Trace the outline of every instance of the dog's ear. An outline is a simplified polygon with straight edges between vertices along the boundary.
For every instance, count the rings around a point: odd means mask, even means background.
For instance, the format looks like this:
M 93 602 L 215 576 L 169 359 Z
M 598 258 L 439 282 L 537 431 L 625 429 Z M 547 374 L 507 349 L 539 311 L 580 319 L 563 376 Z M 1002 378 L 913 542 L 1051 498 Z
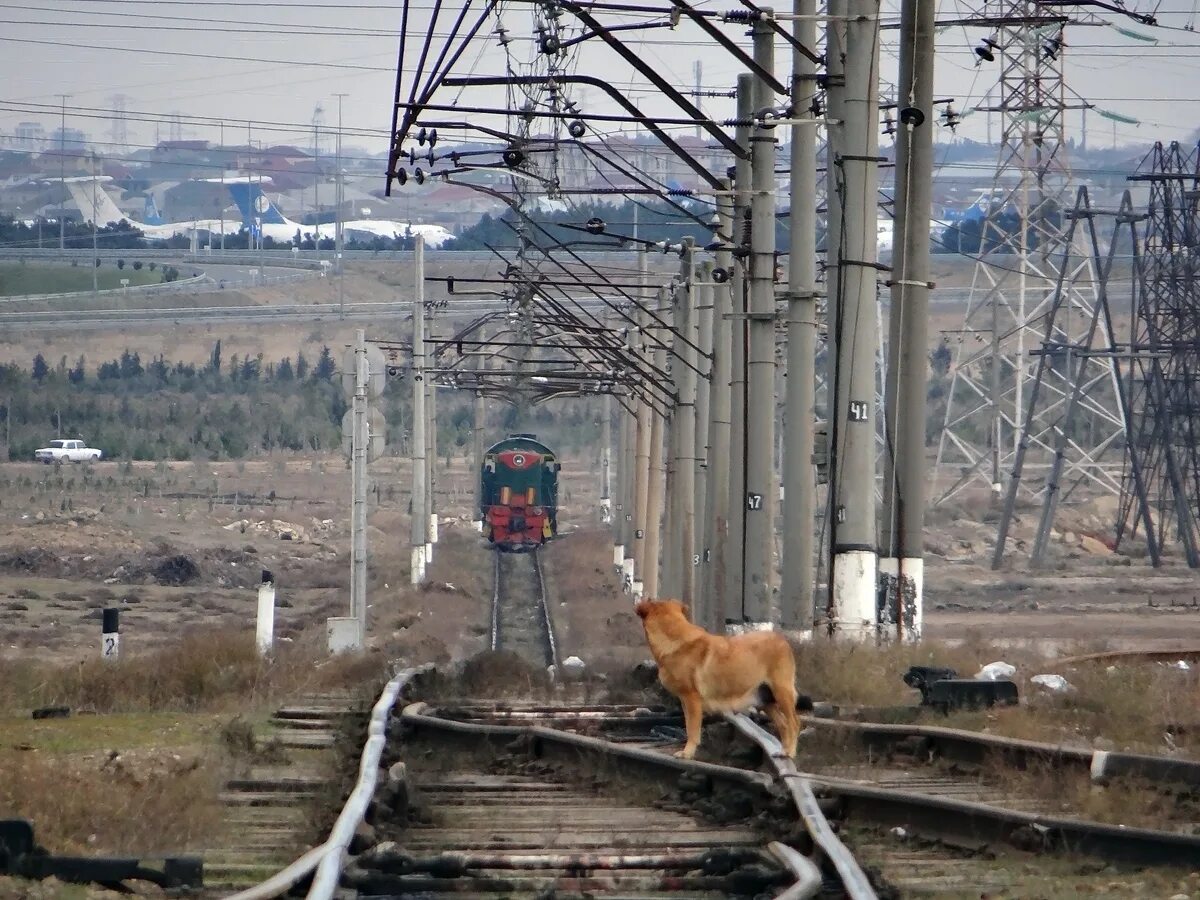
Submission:
M 679 606 L 685 618 L 688 622 L 692 622 L 692 617 L 691 608 L 689 604 L 680 601 Z
M 635 607 L 635 611 L 639 618 L 645 619 L 649 613 L 651 601 L 647 599 L 643 599 L 638 601 Z

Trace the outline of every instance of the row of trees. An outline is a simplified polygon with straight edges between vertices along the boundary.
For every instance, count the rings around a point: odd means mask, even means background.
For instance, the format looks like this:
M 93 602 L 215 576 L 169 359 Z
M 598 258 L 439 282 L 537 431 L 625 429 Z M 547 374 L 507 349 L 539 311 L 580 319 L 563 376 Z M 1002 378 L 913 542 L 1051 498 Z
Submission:
M 27 368 L 16 364 L 0 365 L 0 438 L 6 438 L 10 459 L 31 459 L 34 451 L 56 436 L 83 437 L 111 458 L 147 460 L 233 459 L 273 452 L 332 452 L 341 445 L 341 421 L 348 407 L 332 352 L 326 345 L 314 353 L 268 361 L 261 355 L 226 354 L 218 340 L 204 363 L 173 361 L 160 354 L 144 359 L 137 350 L 125 350 L 119 357 L 92 365 L 86 358 L 48 360 L 39 352 Z M 595 446 L 599 436 L 600 403 L 595 397 L 533 408 L 490 403 L 484 438 L 489 443 L 512 431 L 534 431 L 562 452 Z M 443 390 L 439 392 L 437 433 L 439 456 L 461 456 L 468 452 L 474 427 L 472 396 Z M 407 452 L 411 424 L 410 385 L 395 382 L 379 401 L 387 422 L 387 443 L 393 452 Z

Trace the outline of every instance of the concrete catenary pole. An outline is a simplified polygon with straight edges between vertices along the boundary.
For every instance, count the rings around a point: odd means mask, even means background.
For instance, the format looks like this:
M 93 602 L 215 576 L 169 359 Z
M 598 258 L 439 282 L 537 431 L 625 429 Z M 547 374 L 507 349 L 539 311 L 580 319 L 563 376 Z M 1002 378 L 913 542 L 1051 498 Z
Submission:
M 930 238 L 927 223 L 931 216 L 935 0 L 903 0 L 901 5 L 898 116 L 900 125 L 897 137 L 894 246 L 899 251 L 893 269 L 887 374 L 885 394 L 888 462 L 884 485 L 883 553 L 879 571 L 886 587 L 883 617 L 899 639 L 916 641 L 921 637 L 923 594 L 923 545 L 925 490 L 925 449 Z
M 796 48 L 793 52 L 792 117 L 797 120 L 790 129 L 790 240 L 789 253 L 785 435 L 783 458 L 784 476 L 784 543 L 780 605 L 780 622 L 782 629 L 810 634 L 813 626 L 815 490 L 812 462 L 814 446 L 816 318 L 816 129 L 813 105 L 818 89 L 816 65 Z M 793 37 L 805 48 L 816 47 L 816 0 L 794 0 Z
M 626 454 L 628 449 L 629 433 L 627 417 L 615 394 L 606 394 L 603 402 L 604 412 L 611 418 L 615 414 L 617 418 L 617 434 L 616 445 L 610 465 L 614 472 L 611 476 L 614 496 L 610 503 L 610 523 L 613 539 L 613 561 L 616 572 L 624 572 L 625 546 L 625 515 L 627 511 L 625 482 L 627 477 L 626 462 Z
M 828 435 L 832 429 L 833 387 L 836 374 L 838 307 L 841 273 L 840 263 L 843 228 L 843 190 L 840 167 L 834 163 L 841 155 L 845 109 L 845 34 L 846 0 L 827 0 L 828 18 L 826 32 L 826 111 L 827 115 L 826 174 L 825 293 L 826 304 L 825 377 L 826 382 L 825 415 L 827 438 L 823 451 L 828 455 Z M 828 491 L 825 530 L 828 539 L 831 527 L 833 491 Z
M 369 367 L 365 330 L 357 328 L 355 342 L 355 390 L 352 402 L 352 445 L 351 450 L 352 496 L 351 549 L 351 591 L 350 616 L 358 621 L 359 646 L 365 640 L 366 628 L 367 549 L 366 532 L 367 520 L 368 396 Z
M 734 264 L 732 282 L 731 339 L 730 474 L 728 495 L 729 525 L 725 557 L 724 622 L 740 625 L 745 622 L 744 589 L 746 503 L 745 496 L 746 409 L 746 324 L 748 273 L 743 256 Z M 734 179 L 734 244 L 738 251 L 744 250 L 748 241 L 748 218 L 751 174 L 749 157 L 750 125 L 754 102 L 754 76 L 742 73 L 737 80 L 737 119 L 739 123 L 735 128 L 735 140 L 744 155 L 736 160 Z
M 600 505 L 603 517 L 611 524 L 612 510 L 611 485 L 612 479 L 612 460 L 614 456 L 612 444 L 612 406 L 611 395 L 605 394 L 601 404 L 602 410 L 600 423 L 601 429 L 600 464 Z
M 687 236 L 683 242 L 679 274 L 675 296 L 675 322 L 677 355 L 673 365 L 676 372 L 677 400 L 674 417 L 676 434 L 673 494 L 675 499 L 677 539 L 673 549 L 676 554 L 679 577 L 679 599 L 688 604 L 695 603 L 696 567 L 694 563 L 697 447 L 696 436 L 697 353 L 694 345 L 697 322 L 693 239 Z
M 723 628 L 726 614 L 726 568 L 729 557 L 728 540 L 730 512 L 730 420 L 731 388 L 730 384 L 733 296 L 728 278 L 733 266 L 732 246 L 733 220 L 732 196 L 717 196 L 717 243 L 714 272 L 721 271 L 727 280 L 713 287 L 713 362 L 711 379 L 708 472 L 705 507 L 705 549 L 703 559 L 705 578 L 705 612 L 708 618 L 700 624 L 714 631 Z M 727 191 L 732 186 L 726 180 Z
M 427 418 L 425 409 L 424 274 L 424 240 L 419 234 L 415 241 L 414 261 L 415 281 L 413 308 L 413 388 L 412 437 L 410 444 L 412 463 L 411 529 L 412 552 L 411 581 L 414 585 L 423 583 L 425 577 L 428 518 L 427 506 L 428 492 L 426 484 L 426 435 Z
M 622 580 L 627 589 L 632 591 L 634 575 L 634 541 L 636 494 L 636 442 L 637 438 L 636 399 L 633 394 L 621 395 L 622 401 L 618 407 L 622 421 L 624 438 L 621 465 L 622 508 L 620 516 L 621 537 L 623 550 L 622 569 Z M 632 326 L 626 332 L 626 351 L 632 354 Z
M 664 447 L 664 436 L 666 424 L 663 414 L 655 410 L 650 410 L 650 439 L 649 443 L 647 496 L 645 520 L 643 587 L 644 596 L 651 599 L 659 599 L 660 556 L 665 474 Z M 652 354 L 654 367 L 661 371 L 665 363 L 665 350 L 660 346 L 656 346 Z M 661 318 L 664 305 L 660 291 L 659 313 Z
M 437 435 L 437 394 L 435 378 L 427 376 L 425 380 L 427 421 L 426 428 L 426 464 L 427 510 L 429 521 L 427 532 L 427 563 L 432 562 L 434 545 L 438 542 L 438 522 L 436 501 L 438 444 Z
M 694 315 L 696 323 L 694 334 L 699 351 L 696 355 L 698 367 L 696 398 L 696 442 L 694 533 L 693 558 L 695 570 L 693 609 L 694 622 L 708 622 L 711 618 L 710 610 L 713 594 L 708 590 L 705 558 L 707 523 L 708 482 L 711 475 L 710 413 L 713 340 L 713 262 L 703 261 L 696 272 Z
M 751 133 L 751 208 L 748 334 L 748 384 L 746 408 L 745 507 L 745 567 L 744 596 L 745 622 L 758 626 L 771 624 L 774 572 L 773 558 L 774 526 L 769 514 L 769 498 L 775 482 L 773 464 L 775 421 L 775 176 L 775 133 L 759 118 Z M 767 73 L 773 71 L 774 33 L 767 12 L 753 23 L 754 59 Z M 761 79 L 755 83 L 754 111 L 757 116 L 773 105 L 773 92 Z
M 834 387 L 831 487 L 834 493 L 832 525 L 832 625 L 835 632 L 852 639 L 874 638 L 876 631 L 877 546 L 875 484 L 875 361 L 877 340 L 876 283 L 877 236 L 879 0 L 848 0 L 844 142 L 838 163 L 844 186 L 844 223 L 839 282 L 837 365 Z
M 636 406 L 636 419 L 634 507 L 634 570 L 632 580 L 632 590 L 635 597 L 640 597 L 644 590 L 644 579 L 647 566 L 645 553 L 646 543 L 651 453 L 652 420 L 654 412 L 648 401 L 648 389 L 644 386 L 632 398 Z M 633 337 L 634 352 L 641 358 L 645 351 L 644 326 L 647 320 L 645 311 L 639 311 L 637 318 L 639 326 Z M 644 248 L 639 255 L 639 268 L 642 275 L 642 289 L 639 293 L 640 297 L 646 298 L 646 256 Z
M 469 476 L 473 482 L 475 500 L 472 511 L 472 519 L 475 530 L 482 531 L 482 480 L 481 475 L 484 450 L 484 435 L 486 424 L 486 402 L 482 390 L 477 388 L 474 395 L 473 404 L 472 439 L 472 466 Z
M 660 316 L 670 323 L 671 331 L 662 337 L 670 339 L 669 368 L 671 375 L 672 400 L 664 424 L 665 473 L 664 478 L 664 512 L 660 555 L 661 563 L 659 587 L 661 598 L 679 599 L 682 591 L 681 557 L 682 553 L 680 493 L 675 489 L 679 459 L 678 445 L 681 420 L 679 405 L 681 376 L 685 367 L 682 361 L 683 353 L 680 337 L 682 315 L 686 312 L 677 301 L 678 289 L 676 282 L 661 289 L 659 297 Z

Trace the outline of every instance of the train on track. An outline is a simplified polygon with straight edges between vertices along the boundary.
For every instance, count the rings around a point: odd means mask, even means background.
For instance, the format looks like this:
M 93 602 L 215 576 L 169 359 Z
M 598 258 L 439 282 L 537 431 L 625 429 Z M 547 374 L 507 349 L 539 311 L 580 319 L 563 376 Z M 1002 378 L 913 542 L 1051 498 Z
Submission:
M 557 515 L 558 477 L 561 466 L 552 450 L 531 434 L 517 433 L 493 445 L 485 452 L 480 472 L 481 486 L 480 497 L 483 533 L 497 549 L 507 552 L 527 552 L 535 550 L 558 534 Z

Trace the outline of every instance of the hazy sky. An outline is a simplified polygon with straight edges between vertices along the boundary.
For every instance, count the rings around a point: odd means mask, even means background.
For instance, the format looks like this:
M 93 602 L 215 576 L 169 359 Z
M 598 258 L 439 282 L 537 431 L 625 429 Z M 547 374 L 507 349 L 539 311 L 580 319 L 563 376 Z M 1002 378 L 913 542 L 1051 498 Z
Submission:
M 11 132 L 18 121 L 42 120 L 48 130 L 58 125 L 59 93 L 67 93 L 67 125 L 84 129 L 98 142 L 109 140 L 113 94 L 126 94 L 130 143 L 144 146 L 169 135 L 169 125 L 158 118 L 181 113 L 184 137 L 218 139 L 222 119 L 227 142 L 244 141 L 249 120 L 255 141 L 309 143 L 315 106 L 321 104 L 326 128 L 337 125 L 337 93 L 345 93 L 343 115 L 348 143 L 383 150 L 390 121 L 401 4 L 384 0 L 340 3 L 311 0 L 240 2 L 227 0 L 0 0 L 0 131 Z M 1142 126 L 1117 125 L 1117 142 L 1186 138 L 1200 123 L 1200 36 L 1190 30 L 1195 0 L 1169 0 L 1156 10 L 1163 28 L 1152 29 L 1099 10 L 1106 19 L 1127 30 L 1158 40 L 1151 44 L 1119 33 L 1112 27 L 1074 27 L 1067 32 L 1067 79 L 1071 90 L 1103 109 L 1139 119 Z M 687 26 L 625 33 L 624 39 L 670 81 L 691 87 L 693 63 L 702 58 L 705 89 L 730 89 L 739 68 L 736 61 Z M 960 97 L 959 109 L 971 107 L 994 85 L 1000 67 L 995 63 L 975 67 L 972 49 L 986 33 L 981 29 L 947 28 L 938 36 L 937 95 Z M 648 110 L 666 112 L 667 106 L 598 40 L 580 44 L 579 71 L 603 76 Z M 459 69 L 498 74 L 505 58 L 492 37 L 464 54 Z M 415 0 L 406 65 L 415 68 L 434 0 Z M 528 34 L 529 4 L 511 2 L 503 13 L 504 25 L 516 35 Z M 1092 113 L 1088 120 L 1089 136 L 1096 146 L 1112 143 L 1112 123 Z M 885 31 L 883 75 L 894 77 L 896 30 Z M 593 112 L 613 112 L 598 91 L 571 94 Z M 967 117 L 959 133 L 982 139 L 986 129 L 983 115 Z M 966 4 L 941 0 L 942 19 L 967 14 Z M 439 30 L 447 31 L 461 3 L 446 0 Z M 705 108 L 721 117 L 733 114 L 730 101 L 704 100 Z M 515 57 L 528 59 L 530 43 L 518 41 L 510 47 Z M 735 1 L 697 3 L 707 9 L 735 8 Z M 745 44 L 744 27 L 724 26 L 726 32 Z M 895 22 L 897 5 L 887 0 L 884 21 Z M 1078 137 L 1080 113 L 1068 117 L 1071 131 Z M 779 43 L 779 72 L 786 71 L 786 49 Z M 472 97 L 494 103 L 499 95 L 476 92 Z

